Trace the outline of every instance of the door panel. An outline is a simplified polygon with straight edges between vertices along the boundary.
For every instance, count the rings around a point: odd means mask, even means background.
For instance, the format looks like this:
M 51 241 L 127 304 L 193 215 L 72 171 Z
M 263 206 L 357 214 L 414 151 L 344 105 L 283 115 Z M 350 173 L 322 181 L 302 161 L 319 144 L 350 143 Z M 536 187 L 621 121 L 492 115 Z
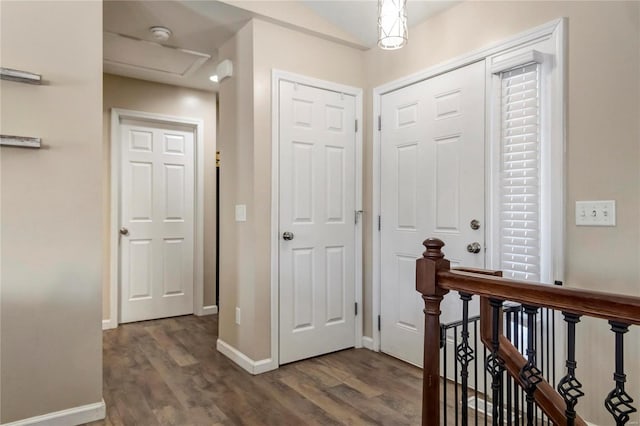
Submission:
M 194 201 L 195 179 L 194 136 L 192 131 L 177 126 L 155 127 L 142 122 L 124 121 L 121 125 L 121 177 L 120 224 L 129 231 L 120 237 L 120 323 L 138 321 L 193 313 L 194 247 Z
M 484 267 L 484 252 L 473 254 L 466 251 L 466 245 L 477 240 L 484 248 L 484 227 L 473 231 L 468 224 L 474 219 L 484 222 L 484 62 L 479 62 L 384 95 L 381 101 L 382 128 L 381 140 L 381 350 L 416 365 L 422 365 L 424 322 L 422 299 L 415 289 L 415 261 L 423 252 L 422 241 L 432 236 L 442 239 L 446 244 L 444 251 L 454 266 Z M 460 305 L 456 294 L 450 294 L 443 300 L 441 321 L 445 323 L 460 318 Z M 471 307 L 472 316 L 478 308 Z
M 355 226 L 353 216 L 355 209 L 355 98 L 335 92 L 287 82 L 280 82 L 279 126 L 280 170 L 280 266 L 280 363 L 286 363 L 354 346 L 355 332 Z M 285 241 L 282 237 L 283 232 L 293 232 L 293 239 Z

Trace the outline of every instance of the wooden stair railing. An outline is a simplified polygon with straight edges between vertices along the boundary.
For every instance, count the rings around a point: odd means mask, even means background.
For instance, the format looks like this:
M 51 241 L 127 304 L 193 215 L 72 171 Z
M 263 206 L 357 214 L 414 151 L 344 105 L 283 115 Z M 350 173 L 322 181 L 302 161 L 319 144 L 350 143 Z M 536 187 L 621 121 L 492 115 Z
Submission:
M 482 343 L 491 351 L 487 365 L 493 376 L 493 425 L 502 424 L 502 408 L 498 402 L 502 397 L 500 378 L 505 370 L 527 394 L 527 402 L 536 406 L 556 425 L 587 425 L 575 412 L 576 401 L 582 395 L 581 386 L 575 375 L 575 327 L 582 315 L 608 320 L 615 335 L 616 364 L 614 370 L 615 387 L 605 401 L 606 408 L 612 415 L 617 425 L 624 425 L 629 419 L 630 414 L 637 411 L 632 405 L 633 400 L 624 390 L 625 377 L 623 363 L 623 335 L 630 325 L 640 325 L 640 297 L 635 297 L 560 287 L 502 278 L 501 272 L 466 268 L 452 269 L 442 250 L 444 243 L 438 239 L 428 239 L 423 242 L 426 250 L 416 264 L 416 290 L 421 293 L 425 304 L 425 321 L 422 420 L 423 425 L 433 426 L 440 425 L 440 303 L 449 291 L 458 291 L 464 303 L 463 315 L 467 315 L 466 304 L 473 294 L 480 297 L 480 331 Z M 530 321 L 534 321 L 538 308 L 543 307 L 563 312 L 568 326 L 568 341 L 567 375 L 561 380 L 557 390 L 544 379 L 535 365 L 535 349 L 530 344 L 526 359 L 502 333 L 502 301 L 521 302 Z M 465 347 L 461 346 L 458 356 L 462 359 L 474 356 L 464 353 Z M 527 418 L 527 424 L 533 424 L 533 418 Z

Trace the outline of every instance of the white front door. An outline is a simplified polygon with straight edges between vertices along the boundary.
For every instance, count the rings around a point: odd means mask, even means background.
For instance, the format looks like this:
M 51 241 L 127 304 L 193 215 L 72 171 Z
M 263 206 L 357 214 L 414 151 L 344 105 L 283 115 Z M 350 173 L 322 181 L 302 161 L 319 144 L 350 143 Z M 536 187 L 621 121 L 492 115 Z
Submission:
M 121 226 L 120 245 L 120 323 L 131 322 L 193 313 L 194 263 L 194 191 L 195 187 L 194 136 L 193 130 L 178 126 L 145 123 L 124 120 L 121 124 L 121 137 L 120 222 Z
M 280 81 L 279 86 L 279 219 L 280 251 L 279 256 L 280 364 L 286 363 L 354 346 L 355 336 L 355 168 L 355 97 L 286 81 Z
M 484 267 L 484 151 L 485 71 L 484 62 L 479 62 L 381 96 L 381 109 L 381 351 L 417 365 L 423 364 L 424 303 L 415 288 L 415 261 L 424 251 L 423 240 L 430 237 L 440 238 L 446 244 L 443 250 L 453 266 Z M 458 294 L 449 294 L 442 303 L 442 323 L 461 319 Z M 467 252 L 467 244 L 478 242 L 482 250 L 476 254 Z M 477 220 L 480 228 L 475 230 L 470 226 L 471 220 Z

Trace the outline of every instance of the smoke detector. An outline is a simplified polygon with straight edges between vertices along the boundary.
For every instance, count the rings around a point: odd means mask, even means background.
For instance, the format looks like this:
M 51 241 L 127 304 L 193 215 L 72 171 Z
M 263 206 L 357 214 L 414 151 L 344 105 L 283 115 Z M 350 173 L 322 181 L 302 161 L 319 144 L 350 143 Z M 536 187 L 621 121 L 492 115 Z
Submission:
M 171 30 L 165 27 L 159 26 L 154 26 L 150 28 L 149 29 L 149 30 L 152 35 L 152 36 L 156 41 L 161 42 L 165 41 L 169 39 L 172 33 Z

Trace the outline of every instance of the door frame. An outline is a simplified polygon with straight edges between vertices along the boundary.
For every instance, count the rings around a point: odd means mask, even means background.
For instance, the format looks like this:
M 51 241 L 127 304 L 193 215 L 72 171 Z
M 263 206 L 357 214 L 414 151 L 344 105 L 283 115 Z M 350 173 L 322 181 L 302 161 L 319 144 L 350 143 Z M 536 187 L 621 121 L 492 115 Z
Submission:
M 194 165 L 195 169 L 194 206 L 194 302 L 193 310 L 195 315 L 204 315 L 204 286 L 203 282 L 204 246 L 204 122 L 200 119 L 174 116 L 117 108 L 111 108 L 110 140 L 111 144 L 110 167 L 110 228 L 110 318 L 103 321 L 103 329 L 117 328 L 120 322 L 120 305 L 119 301 L 120 281 L 120 248 L 119 229 L 120 225 L 121 157 L 121 120 L 128 119 L 159 125 L 164 124 L 179 125 L 192 129 L 194 136 Z
M 355 210 L 362 212 L 363 158 L 363 119 L 363 90 L 358 88 L 276 69 L 272 69 L 272 102 L 271 106 L 272 124 L 272 161 L 271 226 L 271 367 L 278 368 L 279 364 L 279 244 L 280 240 L 279 227 L 279 107 L 280 100 L 279 93 L 279 81 L 286 81 L 349 95 L 355 97 L 355 112 L 357 123 L 355 146 L 355 159 L 356 164 L 355 177 Z M 358 310 L 355 320 L 354 346 L 358 348 L 362 346 L 363 320 L 363 306 L 362 302 L 363 294 L 362 280 L 363 272 L 363 255 L 362 250 L 363 238 L 363 213 L 360 213 L 356 224 L 355 235 L 355 300 L 358 306 Z
M 381 213 L 381 144 L 379 126 L 382 96 L 388 93 L 483 60 L 488 62 L 491 57 L 531 44 L 555 37 L 557 41 L 557 64 L 559 79 L 559 89 L 550 96 L 554 109 L 560 116 L 556 118 L 559 125 L 551 129 L 551 137 L 562 142 L 559 152 L 552 153 L 563 163 L 563 150 L 566 143 L 565 131 L 566 104 L 564 95 L 566 88 L 566 36 L 567 18 L 560 18 L 510 37 L 487 47 L 475 50 L 429 68 L 378 86 L 373 89 L 373 110 L 371 118 L 371 128 L 373 145 L 371 234 L 372 238 L 372 290 L 371 323 L 372 337 L 363 337 L 363 346 L 377 352 L 380 351 L 381 333 L 378 327 L 378 318 L 381 312 L 381 234 L 378 228 L 378 218 Z M 485 265 L 491 268 L 495 257 L 494 231 L 492 226 L 493 218 L 494 194 L 490 184 L 497 169 L 490 145 L 492 134 L 491 114 L 485 114 L 485 244 L 487 248 L 485 252 Z M 564 280 L 564 251 L 565 185 L 553 198 L 559 207 L 550 213 L 553 222 L 559 224 L 552 246 L 556 258 L 553 262 L 553 275 L 559 280 Z M 490 68 L 490 64 L 486 63 L 485 111 L 491 111 L 492 103 L 490 88 L 492 76 Z M 564 183 L 564 171 L 561 165 L 562 176 L 555 177 Z

